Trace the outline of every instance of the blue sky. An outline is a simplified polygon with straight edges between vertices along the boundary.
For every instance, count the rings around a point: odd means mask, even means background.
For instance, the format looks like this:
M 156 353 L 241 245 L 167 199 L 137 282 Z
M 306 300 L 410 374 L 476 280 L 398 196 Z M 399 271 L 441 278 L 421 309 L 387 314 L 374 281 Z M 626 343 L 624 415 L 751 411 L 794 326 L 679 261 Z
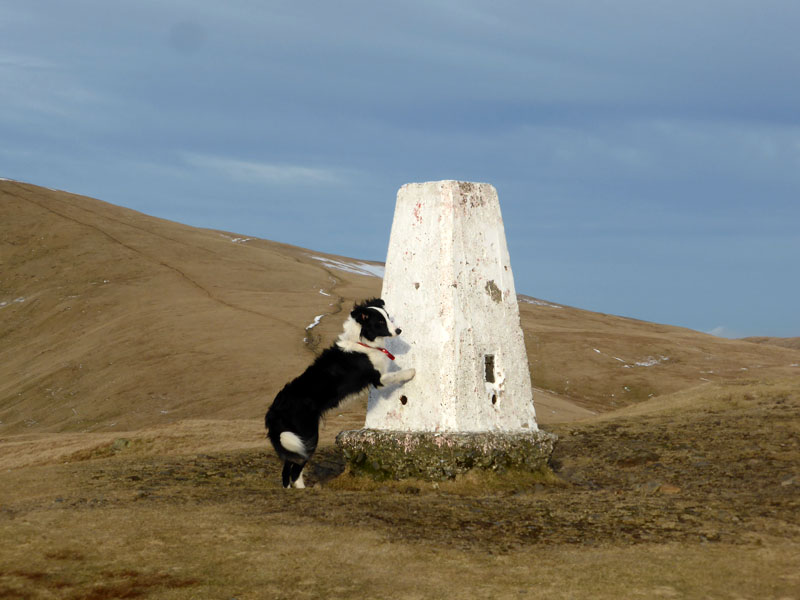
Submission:
M 447 179 L 491 182 L 498 189 L 518 292 L 556 302 L 733 337 L 751 335 L 800 336 L 800 17 L 800 1 L 644 1 L 640 0 L 337 2 L 162 0 L 0 0 L 0 176 L 80 193 L 176 221 L 270 239 L 362 259 L 384 260 L 397 190 L 403 183 Z

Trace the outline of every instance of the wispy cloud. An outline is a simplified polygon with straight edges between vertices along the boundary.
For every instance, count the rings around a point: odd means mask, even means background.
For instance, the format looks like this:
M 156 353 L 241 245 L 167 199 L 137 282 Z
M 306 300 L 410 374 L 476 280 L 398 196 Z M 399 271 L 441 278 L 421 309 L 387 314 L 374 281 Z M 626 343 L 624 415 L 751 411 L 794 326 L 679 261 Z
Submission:
M 37 57 L 25 55 L 11 54 L 5 53 L 0 55 L 0 69 L 4 70 L 51 70 L 56 68 L 56 64 L 51 61 Z
M 52 60 L 41 58 L 33 55 L 0 53 L 0 80 L 4 81 L 0 89 L 0 104 L 4 109 L 4 113 L 0 119 L 0 127 L 5 123 L 27 122 L 33 117 L 41 117 L 59 119 L 76 119 L 83 123 L 98 119 L 99 108 L 108 104 L 108 98 L 96 88 L 88 87 L 83 83 L 75 79 L 69 67 Z
M 249 161 L 223 157 L 191 153 L 184 153 L 182 157 L 185 163 L 193 167 L 215 171 L 237 182 L 258 182 L 276 185 L 338 185 L 346 182 L 353 177 L 354 171 L 346 169 L 300 165 L 292 164 Z
M 707 332 L 711 335 L 718 337 L 722 337 L 726 338 L 733 339 L 741 337 L 742 336 L 728 327 L 723 325 L 720 325 Z

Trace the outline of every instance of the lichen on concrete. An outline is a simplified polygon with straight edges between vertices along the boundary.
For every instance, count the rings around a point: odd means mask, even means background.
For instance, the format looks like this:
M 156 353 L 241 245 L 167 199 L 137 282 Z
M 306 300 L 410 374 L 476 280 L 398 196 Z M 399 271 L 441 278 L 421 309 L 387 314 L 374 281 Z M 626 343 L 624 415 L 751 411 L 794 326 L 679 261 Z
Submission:
M 527 432 L 417 432 L 362 429 L 341 432 L 336 439 L 336 443 L 342 450 L 351 472 L 358 475 L 366 475 L 378 480 L 416 478 L 428 480 L 439 480 L 450 479 L 474 469 L 498 471 L 513 469 L 535 472 L 543 470 L 547 465 L 557 439 L 555 435 L 540 430 Z

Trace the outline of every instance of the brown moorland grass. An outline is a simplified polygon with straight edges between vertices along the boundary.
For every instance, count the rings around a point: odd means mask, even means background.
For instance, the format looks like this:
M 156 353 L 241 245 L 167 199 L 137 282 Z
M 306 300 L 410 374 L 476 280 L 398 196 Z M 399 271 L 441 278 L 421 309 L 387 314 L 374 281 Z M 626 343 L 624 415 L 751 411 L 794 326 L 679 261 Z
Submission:
M 793 349 L 800 350 L 800 338 L 796 337 L 792 338 L 759 337 L 749 337 L 742 340 L 755 343 L 776 345 L 779 346 Z
M 332 441 L 338 431 L 363 425 L 364 399 L 326 416 L 320 449 L 309 471 L 310 490 L 280 490 L 278 464 L 264 443 L 262 414 L 277 389 L 337 335 L 352 300 L 380 293 L 380 279 L 336 269 L 314 258 L 323 254 L 261 240 L 240 241 L 234 234 L 185 227 L 83 197 L 4 180 L 0 184 L 0 540 L 0 598 L 626 598 L 800 598 L 799 351 L 792 347 L 718 338 L 683 329 L 523 299 L 520 306 L 541 425 L 560 436 L 549 473 L 536 476 L 512 473 L 476 474 L 440 484 L 412 481 L 379 484 L 349 477 Z M 320 325 L 305 329 L 321 314 Z
M 255 238 L 245 242 L 236 234 L 187 227 L 88 198 L 9 181 L 0 181 L 0 433 L 115 432 L 201 418 L 249 419 L 262 412 L 286 380 L 302 370 L 320 348 L 335 339 L 352 301 L 380 293 L 380 279 L 336 269 L 314 257 L 340 258 Z M 534 385 L 551 406 L 542 420 L 568 418 L 608 411 L 711 381 L 797 375 L 800 351 L 771 344 L 722 339 L 690 330 L 590 312 L 524 297 L 519 305 Z M 306 329 L 320 315 L 320 325 Z
M 0 565 L 0 597 L 46 598 L 50 597 L 261 598 L 439 598 L 444 590 L 462 598 L 613 598 L 626 597 L 795 598 L 800 580 L 798 472 L 800 393 L 793 379 L 775 382 L 712 384 L 648 408 L 634 407 L 596 419 L 550 426 L 560 437 L 550 475 L 475 474 L 443 483 L 408 481 L 379 484 L 348 476 L 334 446 L 322 446 L 308 477 L 312 489 L 287 491 L 279 487 L 279 462 L 264 448 L 156 453 L 147 448 L 148 431 L 111 454 L 77 455 L 69 461 L 3 471 L 0 498 Z M 203 433 L 193 441 L 201 449 Z

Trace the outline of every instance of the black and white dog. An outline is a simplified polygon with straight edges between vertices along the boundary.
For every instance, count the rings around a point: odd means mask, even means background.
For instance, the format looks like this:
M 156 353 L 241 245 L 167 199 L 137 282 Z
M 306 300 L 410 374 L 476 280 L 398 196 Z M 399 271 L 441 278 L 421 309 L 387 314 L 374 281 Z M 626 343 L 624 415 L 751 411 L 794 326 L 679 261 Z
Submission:
M 319 423 L 324 412 L 336 407 L 350 396 L 357 395 L 371 385 L 376 387 L 407 382 L 415 376 L 415 370 L 410 368 L 389 373 L 389 367 L 394 358 L 382 345 L 382 338 L 398 336 L 402 331 L 395 327 L 384 308 L 385 304 L 382 299 L 371 299 L 355 306 L 344 324 L 344 331 L 333 345 L 325 350 L 304 373 L 287 384 L 277 395 L 265 416 L 268 438 L 283 462 L 282 481 L 284 487 L 304 487 L 302 471 L 318 445 Z

